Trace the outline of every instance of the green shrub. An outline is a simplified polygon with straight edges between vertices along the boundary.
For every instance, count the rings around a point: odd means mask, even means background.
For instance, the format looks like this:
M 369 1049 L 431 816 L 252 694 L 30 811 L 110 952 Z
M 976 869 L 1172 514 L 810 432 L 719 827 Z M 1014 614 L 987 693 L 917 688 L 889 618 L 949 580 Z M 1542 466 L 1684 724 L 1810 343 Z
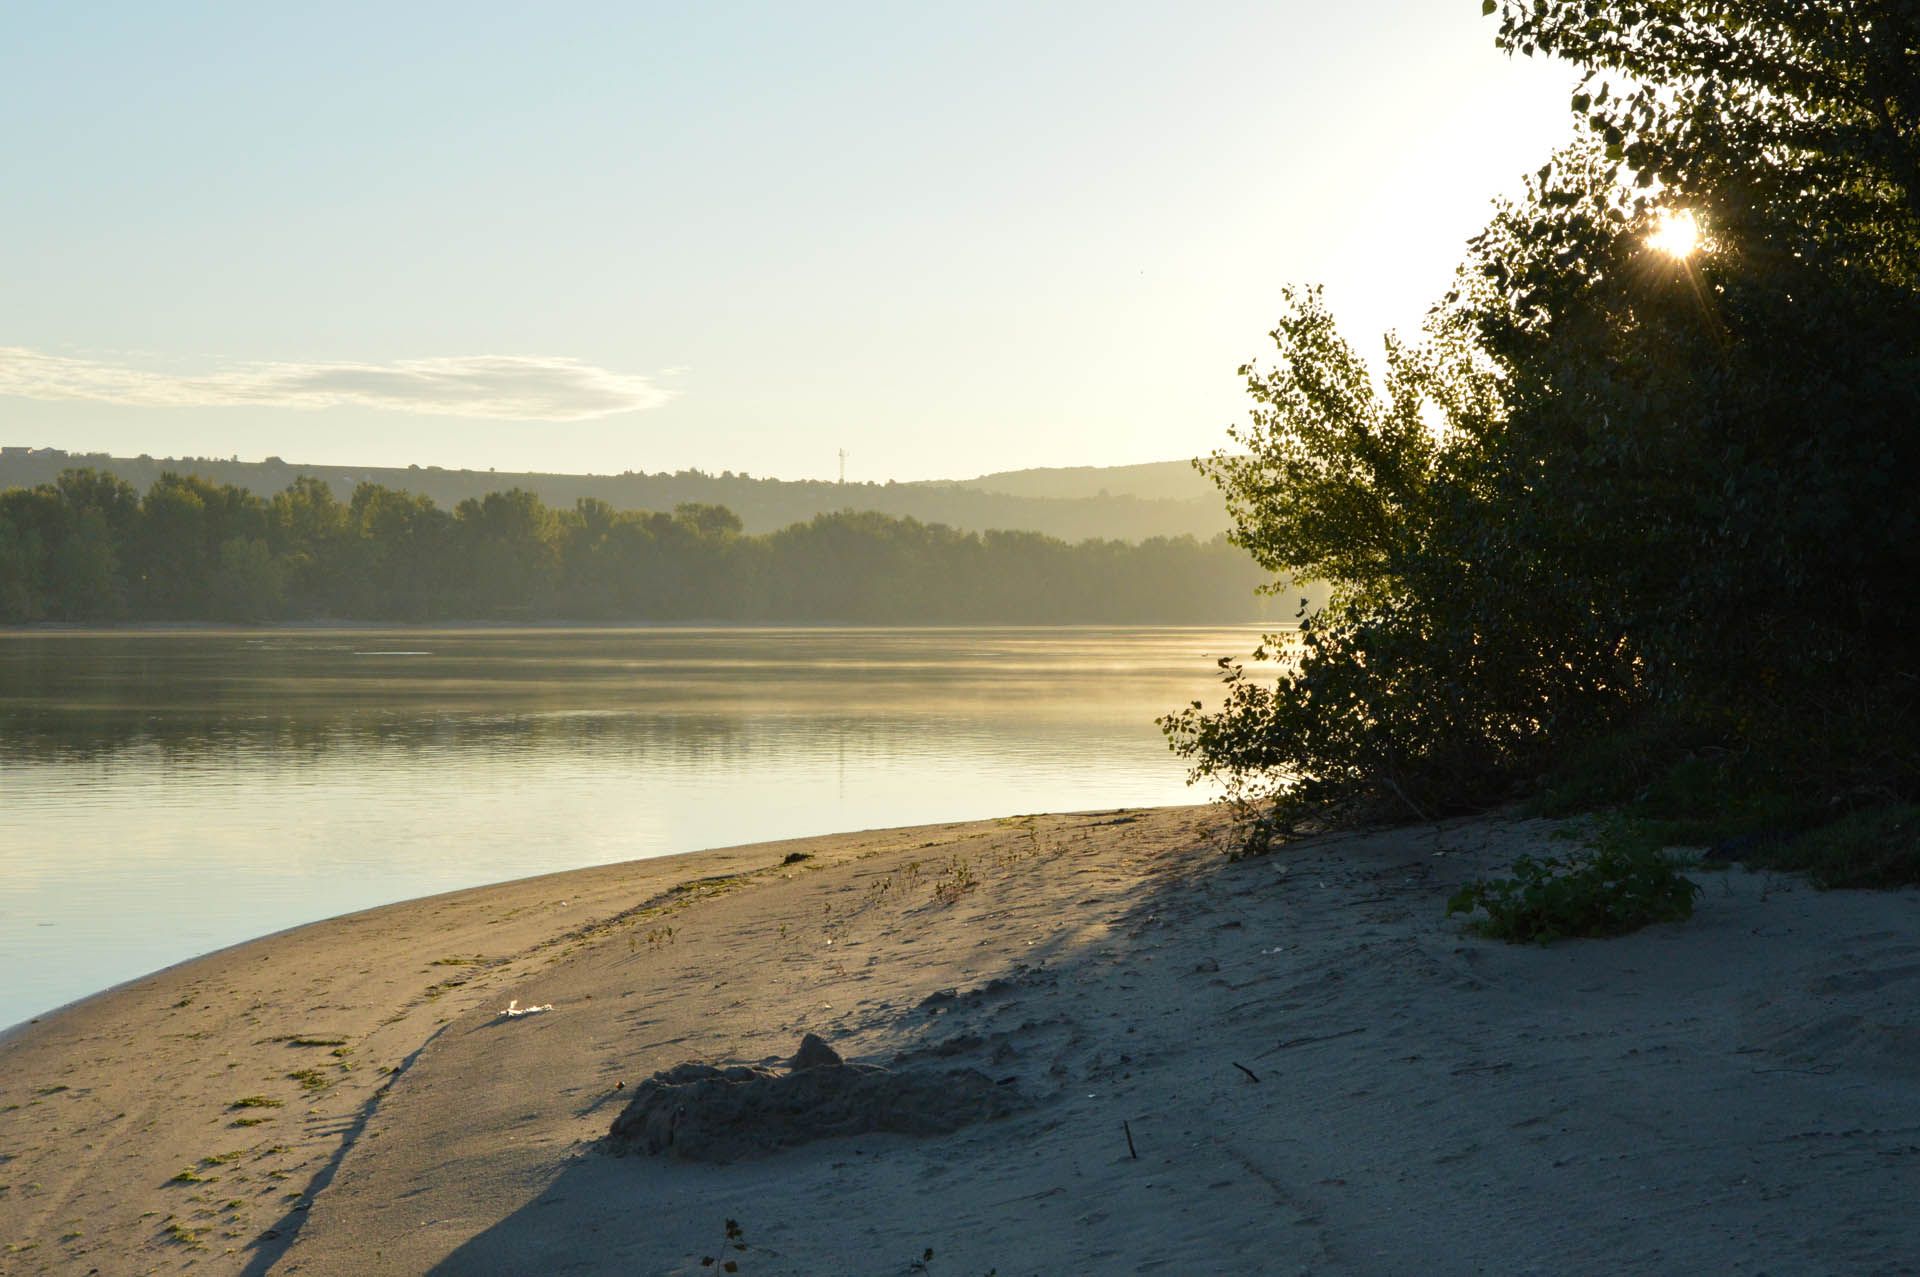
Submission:
M 1630 802 L 1646 794 L 1653 783 L 1681 750 L 1656 726 L 1608 731 L 1573 744 L 1556 758 L 1524 805 L 1530 814 L 1552 818 L 1564 818 Z
M 1563 938 L 1615 936 L 1655 923 L 1685 920 L 1691 916 L 1699 885 L 1681 875 L 1672 857 L 1631 837 L 1603 835 L 1598 846 L 1587 852 L 1566 857 L 1519 857 L 1511 867 L 1512 877 L 1476 881 L 1461 888 L 1448 900 L 1447 916 L 1483 910 L 1486 916 L 1470 924 L 1480 934 L 1514 943 L 1531 941 L 1544 944 Z
M 1920 885 L 1920 805 L 1894 803 L 1855 811 L 1830 824 L 1790 840 L 1757 849 L 1746 861 L 1752 866 L 1804 873 L 1817 888 L 1893 888 Z

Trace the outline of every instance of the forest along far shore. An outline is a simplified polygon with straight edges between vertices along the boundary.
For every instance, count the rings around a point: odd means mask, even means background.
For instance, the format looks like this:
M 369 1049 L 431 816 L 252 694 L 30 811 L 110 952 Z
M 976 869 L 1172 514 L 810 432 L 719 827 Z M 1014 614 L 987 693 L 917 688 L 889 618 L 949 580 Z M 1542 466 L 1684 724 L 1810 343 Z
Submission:
M 109 473 L 144 491 L 165 472 L 198 477 L 268 497 L 302 477 L 321 479 L 344 502 L 362 482 L 417 493 L 448 509 L 471 497 L 517 488 L 532 492 L 550 506 L 569 508 L 582 498 L 597 498 L 619 509 L 670 510 L 681 504 L 722 504 L 740 515 L 747 533 L 765 533 L 850 507 L 969 530 L 1014 529 L 1040 532 L 1069 541 L 1191 535 L 1203 541 L 1231 527 L 1215 486 L 1187 460 L 1113 466 L 1058 467 L 1002 471 L 962 480 L 886 481 L 778 479 L 729 470 L 629 471 L 611 474 L 481 470 L 438 466 L 326 465 L 270 457 L 257 461 L 215 457 L 126 457 L 56 448 L 0 445 L 0 490 L 51 483 L 66 469 L 92 469 Z
M 969 531 L 872 510 L 834 509 L 772 531 L 754 533 L 732 508 L 684 501 L 670 511 L 622 510 L 593 495 L 557 510 L 523 487 L 462 498 L 448 510 L 426 495 L 362 481 L 343 499 L 327 479 L 304 474 L 270 495 L 193 474 L 162 472 L 144 491 L 105 469 L 68 468 L 30 487 L 0 488 L 0 623 L 538 620 L 882 623 L 887 624 L 1208 623 L 1290 619 L 1301 600 L 1258 588 L 1271 580 L 1222 534 L 1069 541 L 1028 529 Z M 1071 507 L 1113 498 L 1017 497 L 1014 504 Z M 865 500 L 872 484 L 835 492 Z M 1088 482 L 1077 470 L 1063 484 Z

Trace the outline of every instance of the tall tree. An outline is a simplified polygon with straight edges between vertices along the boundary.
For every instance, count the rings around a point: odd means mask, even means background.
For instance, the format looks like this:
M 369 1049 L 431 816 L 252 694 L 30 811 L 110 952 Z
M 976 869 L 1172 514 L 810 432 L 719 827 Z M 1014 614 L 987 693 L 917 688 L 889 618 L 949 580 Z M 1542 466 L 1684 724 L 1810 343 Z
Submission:
M 1586 738 L 1636 725 L 1763 756 L 1793 783 L 1834 793 L 1917 786 L 1915 703 L 1920 677 L 1920 525 L 1909 493 L 1920 474 L 1920 247 L 1913 196 L 1920 7 L 1892 0 L 1803 5 L 1771 0 L 1515 0 L 1487 4 L 1509 49 L 1570 56 L 1588 75 L 1571 104 L 1588 133 L 1551 160 L 1471 245 L 1458 285 L 1431 317 L 1422 347 L 1389 346 L 1382 392 L 1311 293 L 1293 297 L 1275 336 L 1278 366 L 1249 378 L 1256 406 L 1243 454 L 1215 459 L 1242 542 L 1269 568 L 1298 570 L 1334 581 L 1337 606 L 1307 625 L 1304 657 L 1271 689 L 1231 671 L 1226 709 L 1170 716 L 1173 743 L 1203 770 L 1267 783 L 1309 800 L 1382 793 L 1422 814 L 1498 796 Z M 1666 230 L 1699 226 L 1697 243 Z

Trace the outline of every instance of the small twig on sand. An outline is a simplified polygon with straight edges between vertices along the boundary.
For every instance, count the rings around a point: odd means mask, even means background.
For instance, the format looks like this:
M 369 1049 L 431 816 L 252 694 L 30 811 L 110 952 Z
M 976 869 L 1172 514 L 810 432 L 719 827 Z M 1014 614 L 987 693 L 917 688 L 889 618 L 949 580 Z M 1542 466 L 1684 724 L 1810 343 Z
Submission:
M 1307 1036 L 1282 1041 L 1256 1058 L 1261 1058 L 1279 1051 L 1296 1047 L 1339 1039 L 1365 1032 L 1365 1025 L 1330 1034 Z
M 1230 1062 L 1234 1067 L 1246 1075 L 1253 1083 L 1258 1084 L 1261 1080 L 1258 1075 L 1244 1065 L 1237 1062 Z
M 1130 1123 L 1123 1119 L 1123 1128 L 1126 1138 L 1130 1156 L 1134 1160 L 1138 1160 L 1138 1156 L 1131 1133 Z
M 1031 1200 L 1039 1200 L 1059 1195 L 1065 1191 L 1064 1187 L 1056 1186 L 1045 1190 L 1005 1199 L 987 1204 L 986 1209 L 993 1209 Z

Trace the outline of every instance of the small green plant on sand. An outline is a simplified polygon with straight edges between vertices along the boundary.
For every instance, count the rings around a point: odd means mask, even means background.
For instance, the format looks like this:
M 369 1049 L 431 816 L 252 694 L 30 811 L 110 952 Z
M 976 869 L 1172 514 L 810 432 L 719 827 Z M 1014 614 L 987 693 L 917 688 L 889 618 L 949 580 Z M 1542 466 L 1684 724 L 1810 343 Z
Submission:
M 169 1240 L 192 1249 L 202 1249 L 202 1230 L 190 1227 L 176 1220 L 168 1222 L 161 1231 Z
M 234 1109 L 280 1107 L 284 1106 L 284 1101 L 263 1095 L 249 1095 L 236 1100 L 230 1107 Z
M 933 893 L 936 900 L 948 905 L 956 903 L 965 893 L 974 889 L 978 884 L 970 862 L 956 855 L 950 858 L 935 883 Z
M 928 1246 L 920 1256 L 909 1261 L 906 1267 L 907 1274 L 928 1274 L 932 1272 L 934 1257 L 934 1250 Z M 983 1277 L 998 1277 L 997 1267 L 987 1271 Z
M 749 1249 L 742 1228 L 736 1220 L 729 1218 L 724 1223 L 725 1240 L 722 1247 L 720 1256 L 704 1255 L 700 1262 L 703 1268 L 717 1267 L 722 1271 L 728 1273 L 736 1273 L 740 1270 L 738 1260 L 725 1257 L 728 1250 L 743 1253 Z
M 1700 885 L 1681 875 L 1674 859 L 1663 850 L 1611 830 L 1604 830 L 1592 850 L 1563 857 L 1519 857 L 1513 864 L 1510 877 L 1475 881 L 1464 886 L 1448 900 L 1447 915 L 1485 913 L 1469 925 L 1481 935 L 1508 941 L 1547 943 L 1563 938 L 1616 936 L 1653 924 L 1689 919 Z

